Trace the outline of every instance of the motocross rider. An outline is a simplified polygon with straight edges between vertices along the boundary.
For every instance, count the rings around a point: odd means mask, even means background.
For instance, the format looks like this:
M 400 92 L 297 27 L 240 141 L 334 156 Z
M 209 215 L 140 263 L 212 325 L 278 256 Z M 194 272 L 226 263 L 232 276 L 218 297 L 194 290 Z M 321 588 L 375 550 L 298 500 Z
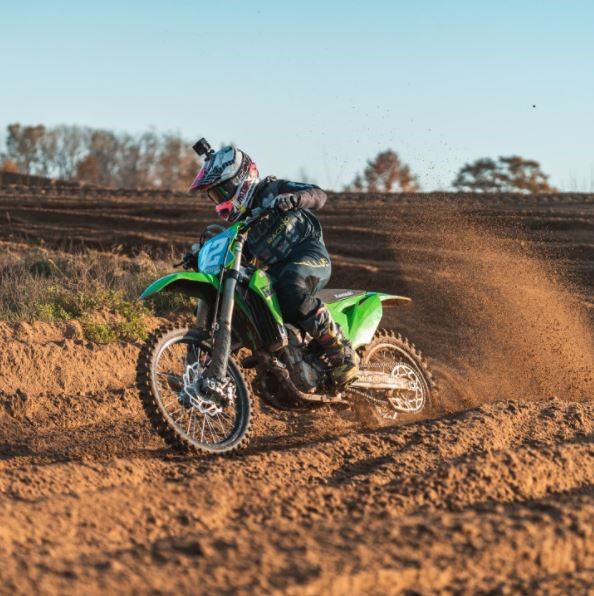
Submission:
M 261 180 L 256 165 L 246 153 L 228 145 L 214 152 L 202 138 L 194 147 L 197 153 L 205 155 L 204 163 L 189 190 L 205 192 L 214 203 L 217 214 L 227 222 L 233 223 L 247 216 L 255 209 L 272 209 L 272 215 L 259 223 L 251 230 L 247 240 L 247 255 L 256 258 L 259 263 L 272 277 L 284 319 L 310 334 L 329 364 L 333 381 L 339 387 L 343 387 L 355 378 L 358 372 L 358 358 L 350 343 L 342 334 L 325 305 L 315 294 L 329 282 L 331 271 L 331 261 L 323 240 L 321 225 L 312 211 L 323 207 L 328 196 L 317 185 L 292 182 L 271 177 Z

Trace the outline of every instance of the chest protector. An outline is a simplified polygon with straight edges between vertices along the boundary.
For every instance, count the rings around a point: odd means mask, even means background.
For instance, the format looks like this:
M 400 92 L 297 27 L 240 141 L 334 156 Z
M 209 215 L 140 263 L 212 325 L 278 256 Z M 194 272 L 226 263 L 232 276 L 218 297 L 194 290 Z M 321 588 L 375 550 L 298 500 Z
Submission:
M 247 241 L 250 252 L 261 262 L 266 265 L 271 265 L 288 259 L 293 251 L 304 242 L 311 241 L 318 241 L 323 244 L 321 225 L 313 213 L 306 209 L 297 209 L 281 213 L 275 213 L 269 218 L 252 229 Z M 282 181 L 267 178 L 263 183 L 263 187 L 258 189 L 254 202 L 254 207 L 268 208 L 277 195 L 288 191 L 282 187 Z

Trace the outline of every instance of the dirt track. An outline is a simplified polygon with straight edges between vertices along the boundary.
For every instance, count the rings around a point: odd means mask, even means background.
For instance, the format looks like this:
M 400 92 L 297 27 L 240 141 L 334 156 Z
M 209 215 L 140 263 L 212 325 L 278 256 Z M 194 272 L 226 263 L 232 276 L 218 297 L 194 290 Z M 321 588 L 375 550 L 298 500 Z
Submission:
M 585 199 L 518 205 L 506 200 L 487 208 L 473 201 L 461 210 L 431 203 L 375 201 L 374 229 L 354 217 L 355 198 L 324 213 L 326 236 L 336 264 L 337 286 L 357 285 L 414 295 L 414 308 L 386 312 L 386 323 L 406 331 L 428 354 L 442 381 L 442 402 L 433 419 L 407 426 L 388 427 L 364 432 L 334 415 L 309 418 L 258 412 L 255 439 L 247 452 L 236 459 L 198 459 L 172 454 L 148 428 L 133 387 L 136 345 L 97 347 L 79 338 L 75 327 L 60 328 L 41 324 L 0 325 L 0 433 L 0 578 L 3 591 L 86 592 L 113 591 L 214 592 L 365 593 L 451 591 L 548 592 L 587 593 L 594 583 L 594 430 L 592 316 L 594 202 Z M 45 198 L 41 212 L 38 200 L 0 195 L 0 214 L 7 212 L 11 227 L 1 226 L 2 241 L 41 238 L 52 244 L 65 237 L 106 249 L 123 242 L 130 253 L 143 247 L 166 252 L 174 234 L 179 247 L 190 240 L 204 213 L 192 214 L 188 199 L 179 197 L 155 209 L 147 198 L 102 198 L 99 205 L 65 197 Z M 567 285 L 568 272 L 580 286 Z

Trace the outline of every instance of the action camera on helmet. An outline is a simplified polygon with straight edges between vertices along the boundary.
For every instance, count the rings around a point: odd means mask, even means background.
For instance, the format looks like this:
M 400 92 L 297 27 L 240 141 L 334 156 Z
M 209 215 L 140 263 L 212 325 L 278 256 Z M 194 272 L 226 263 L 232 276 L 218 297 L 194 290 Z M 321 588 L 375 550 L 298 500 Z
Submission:
M 214 150 L 212 148 L 205 138 L 202 138 L 196 142 L 192 147 L 195 152 L 200 156 L 206 155 L 210 155 L 214 154 Z

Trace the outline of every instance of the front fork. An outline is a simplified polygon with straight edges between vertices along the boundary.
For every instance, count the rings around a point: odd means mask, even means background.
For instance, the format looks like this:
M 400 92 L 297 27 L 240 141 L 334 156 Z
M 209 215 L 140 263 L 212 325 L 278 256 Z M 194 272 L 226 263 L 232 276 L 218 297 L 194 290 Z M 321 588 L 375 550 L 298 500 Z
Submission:
M 232 330 L 232 322 L 235 299 L 235 292 L 240 269 L 244 241 L 244 237 L 238 237 L 233 247 L 234 259 L 232 266 L 224 272 L 222 298 L 214 339 L 211 362 L 206 373 L 204 381 L 205 389 L 210 393 L 218 394 L 217 388 L 221 387 L 227 375 L 227 364 L 231 352 Z

